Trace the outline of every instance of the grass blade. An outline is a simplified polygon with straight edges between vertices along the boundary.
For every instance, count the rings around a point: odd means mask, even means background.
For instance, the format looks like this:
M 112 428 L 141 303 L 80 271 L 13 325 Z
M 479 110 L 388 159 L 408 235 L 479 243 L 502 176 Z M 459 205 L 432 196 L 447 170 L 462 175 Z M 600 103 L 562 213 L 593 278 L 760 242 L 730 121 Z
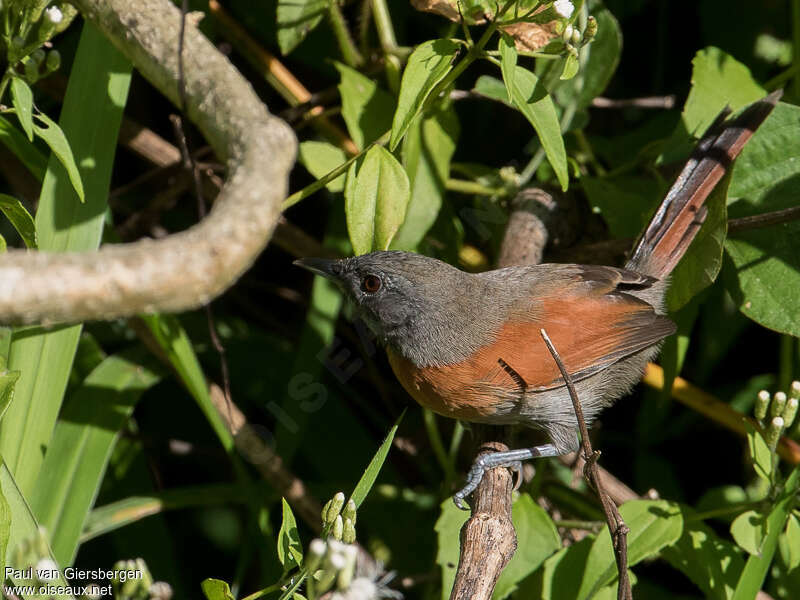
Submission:
M 82 177 L 86 186 L 87 200 L 84 204 L 76 203 L 70 179 L 58 160 L 51 155 L 43 186 L 36 218 L 39 249 L 51 251 L 79 251 L 96 249 L 100 241 L 118 132 L 130 80 L 131 64 L 88 22 L 84 26 L 61 113 L 61 127 L 70 141 L 77 163 L 83 165 Z M 65 390 L 81 326 L 60 326 L 47 330 L 31 327 L 13 331 L 9 354 L 9 369 L 20 371 L 15 400 L 0 427 L 0 451 L 23 493 L 31 494 L 43 460 L 42 448 L 48 445 Z
M 36 564 L 40 558 L 48 557 L 52 559 L 52 555 L 48 552 L 47 556 L 24 556 L 20 549 L 22 544 L 39 540 L 41 536 L 39 526 L 25 498 L 21 492 L 5 463 L 0 463 L 0 490 L 10 512 L 11 519 L 6 558 L 6 565 L 15 569 L 23 569 Z M 67 586 L 67 582 L 60 574 L 59 577 L 48 583 L 59 586 Z M 9 579 L 19 586 L 30 582 L 17 579 L 12 572 Z M 67 600 L 74 600 L 73 596 L 65 594 L 58 597 Z M 20 563 L 20 559 L 26 560 L 25 564 Z M 41 544 L 32 544 L 37 547 Z M 33 554 L 34 550 L 27 554 Z
M 405 409 L 390 429 L 386 437 L 367 467 L 352 493 L 350 499 L 352 499 L 358 508 L 362 503 L 368 494 L 375 482 L 388 453 L 399 425 L 405 414 Z
M 70 565 L 74 559 L 83 525 L 99 490 L 111 452 L 121 429 L 131 414 L 141 394 L 157 382 L 160 376 L 141 364 L 142 350 L 108 357 L 90 373 L 65 406 L 54 433 L 31 499 L 32 507 L 40 522 L 50 533 L 53 551 L 59 564 Z

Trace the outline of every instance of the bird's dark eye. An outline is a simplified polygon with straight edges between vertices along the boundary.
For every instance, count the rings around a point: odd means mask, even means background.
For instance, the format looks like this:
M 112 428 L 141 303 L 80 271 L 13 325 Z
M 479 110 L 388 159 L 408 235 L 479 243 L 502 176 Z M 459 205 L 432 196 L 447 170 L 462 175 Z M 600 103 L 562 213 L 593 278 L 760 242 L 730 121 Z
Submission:
M 380 290 L 382 284 L 381 280 L 378 276 L 374 275 L 366 275 L 362 281 L 362 290 L 368 293 L 373 294 Z

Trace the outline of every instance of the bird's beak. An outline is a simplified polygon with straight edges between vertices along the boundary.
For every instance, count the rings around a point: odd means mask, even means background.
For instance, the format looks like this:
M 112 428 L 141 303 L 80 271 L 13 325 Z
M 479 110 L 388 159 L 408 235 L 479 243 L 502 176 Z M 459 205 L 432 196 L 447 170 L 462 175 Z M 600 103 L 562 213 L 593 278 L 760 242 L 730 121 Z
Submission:
M 341 270 L 340 261 L 336 260 L 319 258 L 304 258 L 293 261 L 293 264 L 308 270 L 323 277 L 334 280 L 338 280 Z

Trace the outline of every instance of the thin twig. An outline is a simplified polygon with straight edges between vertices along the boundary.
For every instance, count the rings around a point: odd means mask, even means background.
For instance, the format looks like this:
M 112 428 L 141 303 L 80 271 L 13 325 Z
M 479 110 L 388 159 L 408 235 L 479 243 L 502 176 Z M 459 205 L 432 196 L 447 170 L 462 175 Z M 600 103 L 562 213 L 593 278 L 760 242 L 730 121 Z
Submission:
M 676 101 L 676 95 L 667 95 L 665 96 L 655 96 L 625 99 L 613 99 L 602 97 L 597 97 L 592 100 L 592 106 L 596 108 L 605 108 L 614 109 L 631 107 L 649 109 L 669 109 L 674 108 Z
M 792 222 L 800 219 L 800 207 L 792 207 L 786 209 L 778 210 L 750 216 L 732 219 L 728 220 L 728 231 L 729 235 L 734 235 L 741 232 L 764 227 Z
M 561 358 L 545 330 L 540 328 L 540 333 L 547 347 L 558 367 L 565 382 L 572 401 L 581 436 L 582 447 L 586 464 L 583 475 L 594 488 L 597 493 L 602 505 L 608 525 L 619 573 L 618 600 L 632 600 L 632 594 L 627 565 L 627 536 L 629 529 L 624 522 L 614 502 L 605 491 L 598 473 L 597 460 L 600 453 L 592 449 L 587 427 L 583 416 L 581 404 L 571 378 Z
M 185 131 L 183 127 L 183 119 L 177 115 L 171 115 L 170 119 L 175 129 L 185 167 L 190 171 L 194 185 L 194 190 L 199 220 L 205 218 L 207 212 L 203 194 L 201 178 L 194 155 L 190 151 Z M 217 333 L 211 302 L 207 302 L 203 307 L 206 317 L 210 340 L 219 358 L 223 382 L 224 394 L 229 413 L 229 420 L 231 420 L 232 400 L 229 369 L 225 349 Z M 185 117 L 187 113 L 187 100 L 184 77 L 184 59 L 183 54 L 184 44 L 185 26 L 188 9 L 188 0 L 182 0 L 181 9 L 181 20 L 178 44 L 178 82 L 181 114 Z

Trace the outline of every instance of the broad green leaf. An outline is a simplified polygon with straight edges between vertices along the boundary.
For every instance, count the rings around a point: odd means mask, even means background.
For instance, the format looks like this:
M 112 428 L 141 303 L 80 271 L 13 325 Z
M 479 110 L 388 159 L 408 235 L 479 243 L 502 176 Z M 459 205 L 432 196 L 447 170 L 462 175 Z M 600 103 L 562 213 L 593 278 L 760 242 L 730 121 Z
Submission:
M 472 91 L 493 100 L 501 102 L 509 106 L 513 106 L 509 98 L 508 90 L 505 88 L 505 84 L 497 78 L 487 75 L 481 75 L 476 81 Z
M 210 578 L 208 578 L 202 581 L 201 586 L 203 592 L 207 600 L 236 600 L 230 589 L 229 585 L 225 582 L 221 580 Z
M 522 494 L 512 507 L 512 515 L 517 537 L 517 549 L 510 561 L 503 571 L 496 585 L 493 596 L 493 600 L 502 600 L 516 590 L 519 582 L 533 572 L 551 555 L 560 549 L 562 545 L 558 532 L 552 520 L 544 509 L 534 502 L 528 494 Z
M 372 80 L 346 65 L 337 62 L 333 64 L 339 72 L 341 79 L 338 87 L 342 103 L 342 115 L 351 138 L 359 149 L 364 149 L 367 145 L 376 140 L 391 128 L 391 117 L 395 110 L 396 103 L 394 97 L 382 89 Z
M 443 79 L 452 68 L 452 64 L 459 50 L 459 45 L 448 39 L 436 39 L 427 41 L 419 45 L 410 56 L 403 74 L 397 107 L 392 124 L 392 130 L 389 145 L 391 151 L 395 149 L 407 131 L 413 120 L 423 107 L 430 94 L 438 83 Z
M 441 600 L 448 600 L 453 586 L 460 555 L 460 531 L 470 516 L 469 512 L 458 509 L 449 497 L 440 504 L 440 514 L 434 528 L 437 536 L 438 544 L 436 563 L 441 570 Z
M 404 220 L 410 196 L 409 181 L 404 170 L 391 153 L 382 147 L 375 145 L 367 153 L 363 163 L 357 173 L 352 189 L 345 188 L 345 209 L 349 236 L 356 254 L 363 254 L 375 250 L 386 250 Z
M 724 243 L 727 232 L 727 221 L 726 198 L 730 176 L 726 176 L 718 184 L 705 203 L 708 212 L 705 221 L 685 254 L 672 273 L 667 298 L 667 307 L 670 312 L 675 312 L 686 304 L 698 293 L 714 282 L 721 268 Z
M 507 96 L 509 98 L 513 97 L 513 90 L 515 69 L 517 64 L 517 53 L 514 41 L 508 34 L 502 34 L 498 42 L 498 49 L 501 57 L 502 69 Z
M 49 445 L 32 497 L 31 506 L 39 522 L 50 534 L 52 548 L 58 562 L 65 565 L 72 564 L 77 551 L 79 537 L 102 482 L 111 452 L 122 428 L 130 416 L 141 394 L 157 382 L 160 377 L 143 364 L 141 350 L 109 356 L 90 373 L 65 404 Z
M 315 178 L 319 179 L 339 166 L 347 160 L 347 155 L 343 150 L 327 142 L 311 141 L 300 142 L 298 159 Z M 344 174 L 329 182 L 326 186 L 330 192 L 339 192 L 343 191 L 345 178 Z
M 31 248 L 35 249 L 37 246 L 37 239 L 35 225 L 33 218 L 20 201 L 13 197 L 5 194 L 0 194 L 0 210 L 11 223 L 19 234 L 27 248 Z
M 752 600 L 761 588 L 768 573 L 777 546 L 778 538 L 783 531 L 787 520 L 797 500 L 797 494 L 800 487 L 800 467 L 795 467 L 786 481 L 782 492 L 766 517 L 766 526 L 767 534 L 761 546 L 760 555 L 750 555 L 741 574 L 732 600 Z
M 5 239 L 1 234 L 0 237 L 0 253 L 5 253 L 7 250 L 7 244 Z
M 757 475 L 767 481 L 771 481 L 771 475 L 773 468 L 773 455 L 768 446 L 762 434 L 749 424 L 746 424 L 748 447 L 752 462 Z
M 757 100 L 765 95 L 765 91 L 754 79 L 746 66 L 716 47 L 708 47 L 699 51 L 693 60 L 692 86 L 682 114 L 684 126 L 689 133 L 698 136 L 707 129 L 722 109 L 728 106 L 735 111 Z
M 391 447 L 396 432 L 405 414 L 405 409 L 397 419 L 387 434 L 387 435 L 356 485 L 349 499 L 353 501 L 357 508 L 361 506 L 375 482 Z
M 285 571 L 286 571 L 302 566 L 303 558 L 302 546 L 297 528 L 296 520 L 288 503 L 285 498 L 282 498 L 282 523 L 278 534 L 277 549 L 278 558 Z
M 451 110 L 437 110 L 427 117 L 415 120 L 404 139 L 402 147 L 402 162 L 410 182 L 410 199 L 404 221 L 391 244 L 391 249 L 414 250 L 434 223 L 439 213 L 445 192 L 445 186 L 450 170 L 450 163 L 459 133 L 459 123 L 455 112 Z
M 4 144 L 25 166 L 38 181 L 43 181 L 47 167 L 47 157 L 40 152 L 33 143 L 27 140 L 24 134 L 15 127 L 7 120 L 0 115 L 0 143 Z
M 119 126 L 126 101 L 131 72 L 130 62 L 90 23 L 84 23 L 61 112 L 61 127 L 70 140 L 87 189 L 87 201 L 82 204 L 74 201 L 74 194 L 67 172 L 55 156 L 50 157 L 35 219 L 39 250 L 59 252 L 95 250 L 99 245 L 103 228 Z M 48 445 L 63 398 L 80 332 L 80 325 L 61 326 L 46 329 L 33 327 L 14 329 L 9 352 L 9 369 L 21 371 L 15 390 L 15 398 L 0 426 L 0 452 L 23 493 L 31 493 L 43 459 L 42 449 Z
M 566 191 L 568 184 L 567 158 L 558 117 L 551 97 L 533 72 L 519 66 L 515 66 L 513 75 L 504 71 L 503 76 L 505 81 L 512 81 L 512 101 L 533 126 L 545 151 L 547 157 L 563 190 Z
M 318 25 L 328 9 L 332 0 L 278 0 L 276 9 L 277 29 L 277 38 L 282 54 L 288 54 Z
M 622 34 L 616 18 L 599 2 L 591 2 L 589 5 L 590 13 L 597 19 L 598 29 L 596 36 L 592 42 L 580 49 L 584 64 L 579 77 L 574 77 L 557 85 L 553 93 L 563 107 L 575 99 L 577 110 L 584 109 L 590 105 L 593 99 L 605 90 L 618 65 L 622 47 Z M 578 65 L 565 65 L 561 76 L 568 72 L 568 67 L 577 69 Z
M 48 558 L 53 560 L 52 554 L 47 547 L 47 541 L 43 539 L 41 530 L 26 500 L 5 463 L 0 461 L 0 494 L 3 498 L 10 513 L 10 526 L 7 538 L 6 555 L 6 567 L 19 571 L 35 565 L 42 558 Z M 16 585 L 31 585 L 33 581 L 21 579 L 19 573 L 11 572 L 9 578 Z M 58 586 L 67 586 L 66 580 L 60 575 L 56 579 L 48 583 Z M 59 595 L 59 599 L 75 600 L 71 594 Z M 43 547 L 47 550 L 42 555 L 38 551 Z M 24 564 L 17 561 L 24 560 Z M 29 548 L 26 552 L 23 547 Z M 36 549 L 31 550 L 31 546 Z
M 729 290 L 740 309 L 747 317 L 771 329 L 796 336 L 800 335 L 800 305 L 797 301 L 797 291 L 800 287 L 800 220 L 788 223 L 735 233 L 725 241 L 725 248 L 735 268 L 735 277 L 729 281 Z M 757 131 L 736 161 L 728 194 L 728 215 L 732 219 L 795 207 L 800 193 L 800 107 L 780 103 Z
M 748 510 L 738 516 L 731 524 L 730 531 L 733 538 L 740 547 L 752 555 L 759 555 L 763 546 L 764 541 L 768 532 L 766 531 L 767 523 L 764 515 L 754 510 Z
M 779 538 L 781 552 L 788 571 L 795 569 L 800 565 L 800 518 L 795 514 L 790 514 L 784 531 L 784 535 Z
M 9 371 L 2 369 L 0 372 L 0 422 L 2 422 L 4 416 L 14 396 L 14 387 L 20 375 L 19 371 Z
M 12 100 L 19 121 L 29 141 L 33 142 L 33 95 L 32 91 L 26 82 L 21 78 L 17 76 L 12 76 L 10 85 Z
M 57 124 L 44 114 L 37 114 L 36 119 L 42 122 L 45 126 L 34 125 L 34 129 L 37 135 L 44 140 L 54 154 L 65 168 L 76 194 L 81 202 L 85 202 L 85 196 L 83 184 L 79 170 L 74 158 L 72 149 L 63 131 Z
M 650 556 L 654 555 L 664 547 L 670 545 L 680 538 L 683 530 L 683 517 L 678 505 L 667 501 L 634 500 L 626 503 L 619 510 L 630 531 L 627 538 L 629 567 Z M 581 600 L 590 599 L 596 591 L 612 582 L 617 576 L 617 568 L 612 548 L 610 535 L 606 526 L 596 537 L 588 554 L 583 578 L 577 596 Z
M 693 60 L 692 87 L 683 109 L 680 124 L 673 134 L 665 143 L 659 162 L 666 163 L 684 159 L 691 151 L 696 139 L 700 137 L 724 108 L 728 107 L 735 111 L 765 95 L 765 91 L 752 77 L 748 68 L 718 48 L 709 47 L 699 51 Z
M 744 561 L 738 547 L 730 542 L 717 536 L 712 529 L 701 522 L 685 521 L 683 534 L 677 542 L 663 549 L 661 555 L 674 567 L 686 575 L 703 593 L 706 597 L 718 600 L 728 600 L 733 594 L 736 584 L 744 566 Z

